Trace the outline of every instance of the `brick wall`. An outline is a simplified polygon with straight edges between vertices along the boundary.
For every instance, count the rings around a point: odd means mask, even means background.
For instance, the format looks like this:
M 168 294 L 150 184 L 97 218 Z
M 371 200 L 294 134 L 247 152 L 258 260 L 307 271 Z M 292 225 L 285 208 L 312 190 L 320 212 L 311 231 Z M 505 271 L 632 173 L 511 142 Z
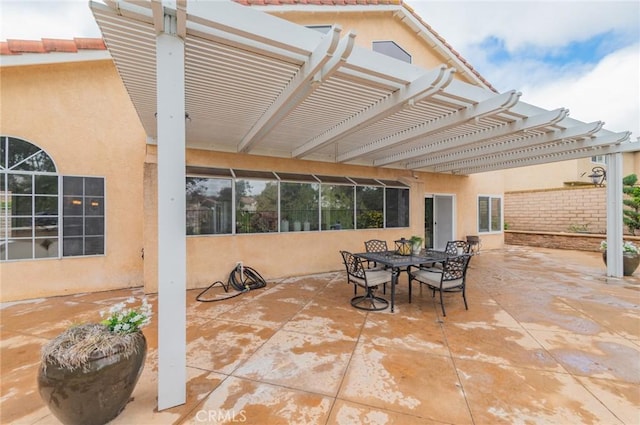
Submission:
M 506 192 L 504 202 L 504 221 L 509 230 L 517 230 L 547 232 L 567 232 L 574 233 L 579 230 L 602 235 L 606 234 L 606 188 L 589 186 L 587 187 L 572 187 L 532 191 Z

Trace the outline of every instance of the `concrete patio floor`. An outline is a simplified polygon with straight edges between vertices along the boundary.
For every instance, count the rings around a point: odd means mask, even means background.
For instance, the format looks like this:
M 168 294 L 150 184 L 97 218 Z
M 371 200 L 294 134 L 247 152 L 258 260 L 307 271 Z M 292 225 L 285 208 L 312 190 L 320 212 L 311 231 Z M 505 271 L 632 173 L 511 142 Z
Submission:
M 157 320 L 144 330 L 149 346 L 145 368 L 127 407 L 111 424 L 403 424 L 640 424 L 640 278 L 607 279 L 600 254 L 510 246 L 502 250 L 486 251 L 473 258 L 468 275 L 469 311 L 465 311 L 459 292 L 445 295 L 446 317 L 442 317 L 437 295 L 434 300 L 428 290 L 415 290 L 412 304 L 408 303 L 406 274 L 402 275 L 397 291 L 396 312 L 362 312 L 349 306 L 354 289 L 346 283 L 344 270 L 320 275 L 296 277 L 268 283 L 266 287 L 223 302 L 204 303 L 194 300 L 200 290 L 188 290 L 187 363 L 188 367 L 187 404 L 160 412 L 156 410 L 157 380 Z M 58 424 L 40 399 L 36 383 L 41 346 L 72 324 L 100 320 L 99 311 L 132 295 L 142 296 L 141 288 L 1 304 L 1 351 L 0 424 Z M 157 295 L 147 296 L 157 309 Z M 336 251 L 336 269 L 342 264 Z

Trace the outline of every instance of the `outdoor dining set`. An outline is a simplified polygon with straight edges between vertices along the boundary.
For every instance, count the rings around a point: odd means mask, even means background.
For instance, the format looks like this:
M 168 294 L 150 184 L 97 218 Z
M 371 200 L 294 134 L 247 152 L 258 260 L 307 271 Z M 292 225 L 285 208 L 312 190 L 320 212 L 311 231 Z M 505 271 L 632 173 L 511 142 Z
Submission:
M 443 251 L 419 247 L 412 249 L 409 240 L 403 238 L 394 242 L 394 249 L 389 249 L 386 241 L 377 239 L 364 241 L 365 252 L 353 253 L 340 250 L 346 270 L 348 283 L 354 284 L 354 296 L 351 300 L 351 305 L 356 308 L 371 311 L 380 311 L 388 308 L 394 313 L 396 287 L 400 273 L 406 272 L 408 276 L 408 297 L 411 304 L 413 281 L 417 282 L 420 286 L 425 285 L 432 291 L 432 296 L 439 292 L 442 315 L 446 316 L 443 293 L 450 292 L 461 292 L 466 310 L 468 309 L 465 286 L 468 265 L 473 254 L 472 244 L 467 241 L 457 240 L 447 242 Z M 390 285 L 390 299 L 385 298 L 387 284 Z M 358 288 L 364 289 L 364 295 L 358 295 Z

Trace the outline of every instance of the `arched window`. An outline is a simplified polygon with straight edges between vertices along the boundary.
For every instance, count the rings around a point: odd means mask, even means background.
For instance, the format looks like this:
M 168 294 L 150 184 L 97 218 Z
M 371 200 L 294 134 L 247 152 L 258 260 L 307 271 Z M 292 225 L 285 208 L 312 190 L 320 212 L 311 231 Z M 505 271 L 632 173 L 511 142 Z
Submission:
M 53 160 L 44 150 L 29 142 L 14 137 L 0 136 L 0 261 L 68 256 L 104 254 L 104 179 L 93 177 L 63 177 L 58 175 L 56 166 Z
M 59 183 L 54 162 L 46 152 L 33 144 L 17 138 L 2 136 L 0 140 L 0 260 L 29 259 L 34 258 L 57 257 L 59 252 L 59 222 L 58 195 Z

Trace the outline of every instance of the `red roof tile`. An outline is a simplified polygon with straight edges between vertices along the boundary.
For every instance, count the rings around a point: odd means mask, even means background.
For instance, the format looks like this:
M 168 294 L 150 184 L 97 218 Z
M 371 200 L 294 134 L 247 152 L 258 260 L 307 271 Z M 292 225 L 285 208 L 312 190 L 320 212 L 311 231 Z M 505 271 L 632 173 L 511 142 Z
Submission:
M 410 13 L 434 36 L 478 78 L 492 90 L 497 92 L 495 88 L 475 70 L 473 66 L 455 50 L 429 25 L 407 4 L 400 0 L 232 0 L 237 3 L 248 6 L 288 5 L 292 4 L 331 5 L 401 5 Z M 36 40 L 7 40 L 7 42 L 0 42 L 0 55 L 10 55 L 26 53 L 75 52 L 79 50 L 107 50 L 103 40 L 99 38 L 75 38 L 71 40 L 48 39 Z
M 74 38 L 73 40 L 53 39 L 44 38 L 40 40 L 22 40 L 10 39 L 5 42 L 0 42 L 0 55 L 13 55 L 27 53 L 46 53 L 57 52 L 76 53 L 80 50 L 106 50 L 106 46 L 101 38 Z

